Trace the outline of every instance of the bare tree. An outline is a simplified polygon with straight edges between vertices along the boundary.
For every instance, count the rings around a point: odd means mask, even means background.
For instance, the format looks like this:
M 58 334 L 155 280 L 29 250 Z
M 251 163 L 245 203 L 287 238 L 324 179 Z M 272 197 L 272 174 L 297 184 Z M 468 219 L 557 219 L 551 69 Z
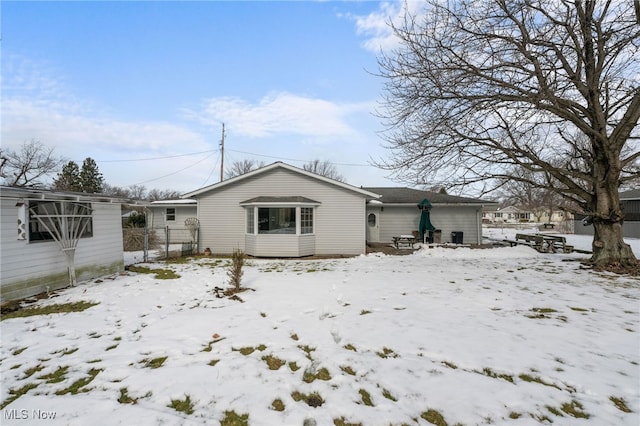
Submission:
M 344 182 L 344 176 L 341 175 L 333 164 L 327 160 L 322 161 L 318 159 L 309 162 L 303 165 L 303 169 L 310 172 L 326 177 L 342 182 Z
M 180 191 L 171 190 L 167 190 L 152 189 L 148 193 L 145 199 L 149 201 L 169 200 L 172 199 L 179 199 L 181 195 Z
M 555 210 L 560 207 L 565 208 L 562 197 L 553 190 L 547 187 L 545 183 L 540 181 L 543 176 L 521 168 L 513 170 L 511 177 L 501 179 L 499 192 L 502 198 L 507 204 L 512 205 L 532 211 L 538 222 L 542 219 L 544 212 L 548 213 L 549 218 L 551 218 Z M 532 181 L 537 183 L 535 185 L 531 184 Z
M 620 206 L 618 191 L 619 185 L 638 179 L 640 98 L 637 77 L 640 71 L 640 25 L 632 2 L 584 0 L 568 1 L 519 0 L 445 1 L 429 0 L 426 13 L 415 14 L 406 12 L 402 24 L 391 26 L 400 41 L 400 48 L 379 57 L 381 75 L 385 80 L 385 97 L 380 114 L 387 120 L 386 140 L 392 153 L 390 160 L 380 161 L 379 166 L 392 171 L 397 177 L 413 182 L 444 182 L 455 185 L 482 184 L 485 193 L 510 178 L 553 190 L 593 217 L 594 233 L 592 262 L 598 266 L 617 265 L 629 266 L 638 263 L 631 249 L 622 239 L 623 213 Z M 512 177 L 513 168 L 527 170 L 543 178 L 530 179 L 525 175 Z
M 2 176 L 5 185 L 11 186 L 24 187 L 28 186 L 41 187 L 45 185 L 43 179 L 49 175 L 56 173 L 62 166 L 65 160 L 54 155 L 54 148 L 46 148 L 40 141 L 32 140 L 24 143 L 19 150 L 0 150 L 0 155 L 3 167 L 2 170 Z
M 265 163 L 254 160 L 246 160 L 234 161 L 229 168 L 225 172 L 225 178 L 228 179 L 244 174 L 262 167 L 264 167 Z
M 133 198 L 129 189 L 121 187 L 109 185 L 106 182 L 103 186 L 103 194 L 123 198 Z
M 157 201 L 160 200 L 176 199 L 180 198 L 181 194 L 179 191 L 167 189 L 165 190 L 155 188 L 147 191 L 147 188 L 143 185 L 134 184 L 127 187 L 126 188 L 104 184 L 103 193 L 109 195 L 137 200 Z
M 145 200 L 147 197 L 147 188 L 143 185 L 139 185 L 135 184 L 127 187 L 126 190 L 128 191 L 129 195 L 130 198 L 140 200 Z

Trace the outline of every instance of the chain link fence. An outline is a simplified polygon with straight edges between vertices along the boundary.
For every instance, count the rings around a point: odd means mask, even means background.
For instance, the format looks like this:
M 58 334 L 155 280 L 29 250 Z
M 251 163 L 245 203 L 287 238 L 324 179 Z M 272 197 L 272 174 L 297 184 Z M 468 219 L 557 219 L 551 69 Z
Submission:
M 146 253 L 151 250 L 158 250 L 161 257 L 167 258 L 191 255 L 198 252 L 198 228 L 194 227 L 167 227 L 160 228 L 137 228 L 129 227 L 123 229 L 123 235 L 124 251 L 145 251 L 145 261 L 148 258 Z

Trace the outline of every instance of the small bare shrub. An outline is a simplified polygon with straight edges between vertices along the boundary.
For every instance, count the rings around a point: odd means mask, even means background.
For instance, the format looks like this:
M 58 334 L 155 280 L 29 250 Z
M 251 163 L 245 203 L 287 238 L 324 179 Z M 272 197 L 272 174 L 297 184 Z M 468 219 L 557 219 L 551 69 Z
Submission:
M 124 251 L 140 251 L 144 249 L 144 229 L 142 228 L 128 227 L 123 229 L 123 239 Z M 153 249 L 159 247 L 159 240 L 156 234 L 155 230 L 148 230 L 148 248 Z
M 227 274 L 230 279 L 230 283 L 233 287 L 233 290 L 236 292 L 240 291 L 241 287 L 241 281 L 243 274 L 243 268 L 245 259 L 245 255 L 243 251 L 239 249 L 235 249 L 232 255 L 232 261 Z

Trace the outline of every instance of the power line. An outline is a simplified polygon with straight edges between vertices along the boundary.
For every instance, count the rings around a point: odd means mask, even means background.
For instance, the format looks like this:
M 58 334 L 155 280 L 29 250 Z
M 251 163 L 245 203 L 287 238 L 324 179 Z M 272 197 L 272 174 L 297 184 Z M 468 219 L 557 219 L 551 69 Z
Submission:
M 212 149 L 214 150 L 209 150 L 191 153 L 173 155 L 169 156 L 155 157 L 131 159 L 107 160 L 94 160 L 98 163 L 134 162 L 139 161 L 149 161 L 175 158 L 198 155 L 206 153 L 220 152 L 220 149 Z M 279 160 L 307 163 L 312 160 L 308 160 L 290 158 L 274 156 L 243 151 L 230 149 L 231 148 L 225 148 L 225 150 L 248 155 Z M 350 163 L 330 162 L 335 165 L 355 167 L 371 167 L 371 164 L 354 163 Z
M 213 155 L 213 152 L 217 152 L 217 150 L 212 150 L 210 154 L 198 161 L 188 166 L 174 172 L 155 178 L 133 184 L 134 185 L 139 185 L 150 182 L 156 181 L 173 175 L 177 174 L 194 166 L 202 162 L 207 159 Z
M 218 156 L 208 176 L 204 182 L 201 186 L 201 187 L 205 187 L 211 177 L 216 170 L 218 164 L 219 158 Z
M 221 150 L 215 149 L 198 152 L 174 155 L 168 156 L 133 159 L 113 160 L 94 160 L 98 163 L 132 162 L 139 161 L 149 161 L 176 158 L 197 155 L 206 153 L 210 154 L 186 167 L 168 174 L 133 184 L 131 185 L 139 185 L 159 180 L 177 174 L 194 166 L 204 161 L 209 158 L 215 153 L 221 153 Z M 226 148 L 225 150 L 242 154 L 279 160 L 307 163 L 311 160 L 305 160 L 274 156 L 254 153 Z M 370 164 L 346 163 L 330 162 L 335 165 L 354 167 L 371 167 L 373 166 Z M 205 185 L 211 177 L 215 169 L 218 162 L 221 158 L 215 160 L 216 161 L 209 175 L 205 181 Z
M 226 151 L 231 151 L 239 153 L 261 157 L 270 158 L 278 160 L 292 161 L 297 162 L 307 163 L 311 160 L 294 159 L 281 157 L 265 155 L 231 149 L 227 148 Z M 345 166 L 364 167 L 371 167 L 371 164 L 344 163 L 332 162 L 332 164 L 337 165 Z
M 147 158 L 131 159 L 109 160 L 94 160 L 98 163 L 122 162 L 148 161 L 166 159 L 182 157 L 188 156 L 199 155 L 199 154 L 216 152 L 219 150 L 208 150 L 204 151 L 198 152 L 193 153 L 181 154 L 169 156 L 157 157 Z

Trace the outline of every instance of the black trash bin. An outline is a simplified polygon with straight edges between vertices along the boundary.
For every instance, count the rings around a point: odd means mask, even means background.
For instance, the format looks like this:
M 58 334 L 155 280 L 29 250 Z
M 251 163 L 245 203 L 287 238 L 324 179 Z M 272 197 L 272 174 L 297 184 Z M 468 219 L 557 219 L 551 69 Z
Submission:
M 451 233 L 451 239 L 452 243 L 457 244 L 463 244 L 463 232 L 461 231 L 455 231 Z

